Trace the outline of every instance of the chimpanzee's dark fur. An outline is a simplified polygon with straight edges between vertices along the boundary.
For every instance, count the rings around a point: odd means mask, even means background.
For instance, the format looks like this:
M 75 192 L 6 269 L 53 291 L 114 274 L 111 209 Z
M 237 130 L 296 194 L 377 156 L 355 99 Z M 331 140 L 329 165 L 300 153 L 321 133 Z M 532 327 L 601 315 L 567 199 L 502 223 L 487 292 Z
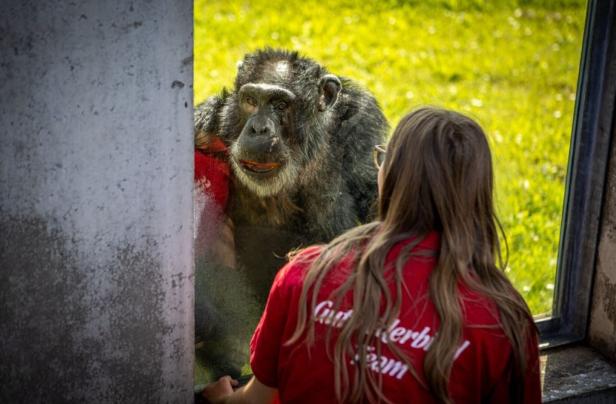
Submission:
M 238 70 L 233 91 L 212 97 L 198 107 L 195 113 L 196 130 L 221 137 L 231 151 L 229 159 L 234 173 L 228 213 L 235 226 L 235 241 L 239 265 L 246 273 L 247 283 L 263 304 L 275 273 L 284 262 L 283 258 L 290 249 L 319 242 L 327 242 L 337 235 L 369 218 L 377 193 L 376 181 L 377 173 L 372 161 L 373 145 L 383 143 L 387 130 L 387 122 L 374 97 L 347 79 L 334 76 L 314 61 L 300 56 L 295 52 L 267 49 L 246 55 Z M 280 124 L 259 139 L 279 138 L 271 143 L 276 145 L 276 156 L 259 153 L 252 159 L 262 162 L 273 160 L 283 162 L 282 168 L 265 181 L 253 180 L 240 163 L 246 143 L 253 142 L 246 133 L 251 116 L 240 98 L 240 88 L 249 83 L 268 83 L 263 88 L 279 86 L 293 93 L 295 98 L 283 113 L 272 109 L 272 115 L 264 117 Z M 203 320 L 197 318 L 197 333 Z M 197 305 L 201 292 L 197 290 Z M 265 111 L 263 104 L 258 111 Z

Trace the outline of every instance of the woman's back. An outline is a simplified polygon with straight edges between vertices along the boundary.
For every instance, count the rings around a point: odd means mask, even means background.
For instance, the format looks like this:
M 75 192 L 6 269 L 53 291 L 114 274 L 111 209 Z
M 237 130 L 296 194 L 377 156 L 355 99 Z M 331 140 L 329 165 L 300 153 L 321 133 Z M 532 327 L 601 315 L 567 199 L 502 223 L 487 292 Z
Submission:
M 343 260 L 330 271 L 320 287 L 312 316 L 315 322 L 315 342 L 310 348 L 303 340 L 289 345 L 284 344 L 294 333 L 298 319 L 298 307 L 306 270 L 319 253 L 319 247 L 306 250 L 280 271 L 272 288 L 266 309 L 251 343 L 251 366 L 256 377 L 264 384 L 278 388 L 281 401 L 285 403 L 335 403 L 334 366 L 326 351 L 327 334 L 331 332 L 330 352 L 341 328 L 353 316 L 351 291 L 337 305 L 331 295 L 353 271 L 349 259 Z M 368 346 L 364 356 L 366 367 L 382 381 L 382 393 L 393 403 L 419 403 L 436 402 L 424 382 L 423 366 L 425 355 L 439 327 L 439 318 L 429 297 L 429 277 L 436 264 L 440 241 L 438 233 L 432 232 L 411 250 L 412 255 L 404 265 L 400 312 L 389 326 L 374 333 L 374 341 L 380 340 L 380 349 L 374 344 Z M 499 325 L 497 309 L 493 302 L 461 285 L 459 289 L 464 322 L 461 339 L 456 352 L 449 384 L 450 396 L 454 402 L 508 402 L 512 349 L 509 341 Z M 540 387 L 538 381 L 538 363 L 528 363 L 524 402 L 536 402 L 540 400 Z M 391 266 L 413 239 L 407 239 L 396 244 L 387 255 L 386 266 Z M 362 358 L 357 355 L 348 358 L 348 368 L 352 372 Z M 390 345 L 395 345 L 410 361 L 410 365 L 391 350 Z M 394 280 L 386 273 L 392 294 L 395 294 Z M 536 340 L 528 341 L 529 349 L 536 349 Z

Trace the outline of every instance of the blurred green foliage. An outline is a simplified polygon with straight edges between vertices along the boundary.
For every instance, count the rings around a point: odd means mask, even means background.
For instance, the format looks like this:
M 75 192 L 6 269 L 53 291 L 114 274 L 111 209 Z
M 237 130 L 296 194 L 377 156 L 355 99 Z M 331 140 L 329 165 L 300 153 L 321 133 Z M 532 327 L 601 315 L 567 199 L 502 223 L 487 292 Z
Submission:
M 195 104 L 233 84 L 237 63 L 246 53 L 265 46 L 297 50 L 326 66 L 331 72 L 351 78 L 373 92 L 393 127 L 403 114 L 420 105 L 437 105 L 461 111 L 477 119 L 490 137 L 496 170 L 496 187 L 498 211 L 509 241 L 510 256 L 507 273 L 537 316 L 551 311 L 568 154 L 586 8 L 585 0 L 388 0 L 383 1 L 319 0 L 215 1 L 195 0 Z

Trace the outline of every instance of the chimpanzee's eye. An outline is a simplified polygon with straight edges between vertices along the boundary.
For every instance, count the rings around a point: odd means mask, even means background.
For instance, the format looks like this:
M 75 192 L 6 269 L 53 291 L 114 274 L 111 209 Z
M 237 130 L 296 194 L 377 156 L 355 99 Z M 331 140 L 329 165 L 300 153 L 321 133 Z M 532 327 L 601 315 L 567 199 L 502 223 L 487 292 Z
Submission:
M 285 110 L 288 106 L 288 103 L 284 101 L 279 101 L 274 104 L 274 105 L 276 109 L 281 111 Z
M 251 106 L 256 107 L 257 105 L 257 101 L 251 96 L 246 96 L 244 100 L 245 102 Z

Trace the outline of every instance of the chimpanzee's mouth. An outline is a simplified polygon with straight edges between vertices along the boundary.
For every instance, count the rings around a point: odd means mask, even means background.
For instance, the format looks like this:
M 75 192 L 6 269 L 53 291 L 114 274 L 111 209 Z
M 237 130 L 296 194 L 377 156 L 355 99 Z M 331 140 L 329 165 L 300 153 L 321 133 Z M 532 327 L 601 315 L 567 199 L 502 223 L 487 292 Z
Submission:
M 281 163 L 272 162 L 264 163 L 248 160 L 238 160 L 243 169 L 253 173 L 260 174 L 266 174 L 271 173 L 277 170 L 281 167 Z

